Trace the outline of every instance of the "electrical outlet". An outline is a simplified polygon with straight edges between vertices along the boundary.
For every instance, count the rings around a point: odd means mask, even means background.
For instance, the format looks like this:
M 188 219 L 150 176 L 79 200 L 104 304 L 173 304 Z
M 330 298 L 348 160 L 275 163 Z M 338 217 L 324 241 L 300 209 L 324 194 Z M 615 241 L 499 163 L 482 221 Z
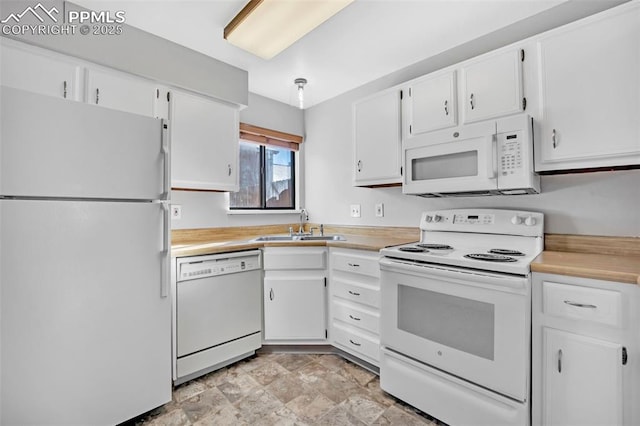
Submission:
M 177 220 L 181 219 L 182 210 L 181 205 L 171 205 L 171 217 L 173 220 Z
M 356 218 L 362 217 L 361 216 L 361 208 L 360 204 L 352 204 L 350 207 L 350 213 L 351 217 Z
M 379 203 L 375 205 L 375 216 L 378 217 L 384 217 L 384 205 L 383 203 Z

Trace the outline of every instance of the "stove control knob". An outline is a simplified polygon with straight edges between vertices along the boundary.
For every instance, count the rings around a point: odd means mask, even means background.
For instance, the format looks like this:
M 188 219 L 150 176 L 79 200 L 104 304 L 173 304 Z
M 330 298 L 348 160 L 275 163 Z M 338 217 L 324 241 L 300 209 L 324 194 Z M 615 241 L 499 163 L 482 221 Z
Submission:
M 532 226 L 536 224 L 536 219 L 531 216 L 528 216 L 525 220 L 525 225 L 530 226 Z
M 521 217 L 517 216 L 513 216 L 511 220 L 512 224 L 517 225 L 521 224 L 523 221 Z
M 440 222 L 442 219 L 443 218 L 439 215 L 435 215 L 433 219 L 435 223 L 436 222 Z
M 425 219 L 427 223 L 433 222 L 432 221 L 432 217 L 433 216 L 427 215 Z

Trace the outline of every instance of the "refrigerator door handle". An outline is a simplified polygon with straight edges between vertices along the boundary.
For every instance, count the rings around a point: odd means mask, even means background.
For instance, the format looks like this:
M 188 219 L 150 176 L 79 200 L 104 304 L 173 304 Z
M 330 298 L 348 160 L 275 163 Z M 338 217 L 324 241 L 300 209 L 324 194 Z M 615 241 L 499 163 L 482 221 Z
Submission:
M 168 293 L 170 277 L 170 205 L 166 202 L 161 202 L 161 207 L 163 211 L 163 228 L 162 233 L 163 235 L 162 242 L 163 240 L 161 270 L 161 298 L 165 298 L 168 297 Z
M 162 200 L 169 200 L 169 193 L 171 189 L 170 176 L 170 146 L 168 127 L 167 120 L 161 120 L 162 126 L 162 146 L 161 150 L 163 155 L 164 170 L 163 177 L 163 191 Z

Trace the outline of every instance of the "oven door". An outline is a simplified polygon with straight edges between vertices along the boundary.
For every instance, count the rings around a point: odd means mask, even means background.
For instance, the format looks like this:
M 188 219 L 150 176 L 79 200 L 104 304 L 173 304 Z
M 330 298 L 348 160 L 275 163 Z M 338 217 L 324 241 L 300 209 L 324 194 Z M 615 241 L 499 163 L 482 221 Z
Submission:
M 405 176 L 403 186 L 403 193 L 417 195 L 444 194 L 488 194 L 495 193 L 498 187 L 497 168 L 496 126 L 495 122 L 486 122 L 460 129 L 455 138 L 451 131 L 440 132 L 405 145 L 403 152 Z
M 381 342 L 382 346 L 476 384 L 520 401 L 526 401 L 528 384 L 530 351 L 530 281 L 527 277 L 479 272 L 460 268 L 420 264 L 407 261 L 382 258 L 380 262 L 382 287 L 381 300 Z

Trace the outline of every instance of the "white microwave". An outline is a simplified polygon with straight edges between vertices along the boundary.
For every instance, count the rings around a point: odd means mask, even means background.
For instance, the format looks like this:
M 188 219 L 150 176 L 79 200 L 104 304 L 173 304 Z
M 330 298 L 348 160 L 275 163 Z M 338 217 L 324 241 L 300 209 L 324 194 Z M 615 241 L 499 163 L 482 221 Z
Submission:
M 540 193 L 540 178 L 534 173 L 533 158 L 533 120 L 528 114 L 521 115 L 487 121 L 450 130 L 438 131 L 410 141 L 403 146 L 404 176 L 403 181 L 403 193 L 429 197 L 500 195 L 515 195 Z

